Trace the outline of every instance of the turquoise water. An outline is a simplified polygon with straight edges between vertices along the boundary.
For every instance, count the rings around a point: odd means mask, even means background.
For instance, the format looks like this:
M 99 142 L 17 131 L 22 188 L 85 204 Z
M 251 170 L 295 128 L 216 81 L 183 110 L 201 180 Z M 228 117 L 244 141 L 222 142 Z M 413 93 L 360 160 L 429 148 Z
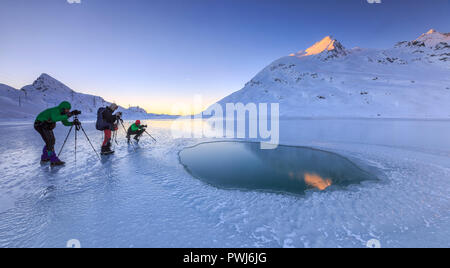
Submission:
M 204 143 L 193 147 L 187 148 L 180 152 L 180 160 L 185 167 L 194 177 L 219 188 L 279 192 L 293 194 L 303 194 L 308 190 L 322 191 L 341 188 L 367 180 L 376 180 L 375 176 L 363 170 L 346 158 L 336 154 L 309 148 L 281 146 L 274 150 L 260 150 L 260 143 L 240 142 L 215 142 L 213 143 Z

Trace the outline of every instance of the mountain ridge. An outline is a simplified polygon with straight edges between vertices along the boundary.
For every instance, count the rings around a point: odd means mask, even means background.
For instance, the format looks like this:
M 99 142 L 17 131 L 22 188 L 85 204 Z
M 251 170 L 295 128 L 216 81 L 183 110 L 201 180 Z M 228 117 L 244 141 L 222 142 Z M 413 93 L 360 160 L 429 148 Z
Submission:
M 412 41 L 403 41 L 389 49 L 377 49 L 359 48 L 348 50 L 343 47 L 319 50 L 317 54 L 305 55 L 304 51 L 286 56 L 274 61 L 262 70 L 241 89 L 217 102 L 224 107 L 226 103 L 280 103 L 280 117 L 347 117 L 384 118 L 450 118 L 450 78 L 448 74 L 450 70 L 450 45 L 447 36 L 436 31 L 429 32 Z M 312 46 L 327 48 L 316 44 Z
M 42 73 L 32 84 L 25 86 L 20 89 L 16 89 L 10 86 L 4 84 L 0 84 L 0 119 L 5 120 L 12 120 L 16 119 L 29 120 L 34 119 L 35 116 L 44 109 L 56 106 L 63 101 L 67 101 L 71 102 L 73 109 L 77 109 L 83 112 L 80 118 L 88 119 L 92 119 L 96 118 L 96 111 L 100 107 L 112 104 L 99 96 L 81 93 L 74 91 L 63 83 L 56 79 L 46 73 Z M 119 106 L 119 110 L 124 114 L 124 119 L 133 119 L 173 118 L 178 116 L 153 114 L 146 111 L 138 106 L 126 108 Z

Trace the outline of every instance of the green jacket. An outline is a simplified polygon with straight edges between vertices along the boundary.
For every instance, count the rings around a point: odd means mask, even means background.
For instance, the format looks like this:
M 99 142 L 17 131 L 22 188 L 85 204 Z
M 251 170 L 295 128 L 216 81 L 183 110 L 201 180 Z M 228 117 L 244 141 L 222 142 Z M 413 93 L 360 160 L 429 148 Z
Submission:
M 64 101 L 59 106 L 52 108 L 46 110 L 42 112 L 37 116 L 36 121 L 41 122 L 55 123 L 61 121 L 64 126 L 72 126 L 73 124 L 74 123 L 68 121 L 68 116 L 66 115 L 62 115 L 61 113 L 62 109 L 66 109 L 70 110 L 72 105 L 68 102 Z
M 131 128 L 131 131 L 135 132 L 143 128 L 143 126 L 141 125 L 137 126 L 134 122 L 134 124 L 132 124 L 130 128 Z

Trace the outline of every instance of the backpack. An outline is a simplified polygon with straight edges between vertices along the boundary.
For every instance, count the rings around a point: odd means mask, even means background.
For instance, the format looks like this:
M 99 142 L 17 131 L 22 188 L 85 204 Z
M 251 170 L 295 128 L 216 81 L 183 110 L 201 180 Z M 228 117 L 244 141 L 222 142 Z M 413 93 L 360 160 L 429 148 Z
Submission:
M 97 112 L 97 116 L 96 129 L 102 131 L 109 128 L 110 126 L 109 124 L 104 121 L 103 116 L 103 112 L 104 112 L 106 108 L 104 107 L 100 107 Z

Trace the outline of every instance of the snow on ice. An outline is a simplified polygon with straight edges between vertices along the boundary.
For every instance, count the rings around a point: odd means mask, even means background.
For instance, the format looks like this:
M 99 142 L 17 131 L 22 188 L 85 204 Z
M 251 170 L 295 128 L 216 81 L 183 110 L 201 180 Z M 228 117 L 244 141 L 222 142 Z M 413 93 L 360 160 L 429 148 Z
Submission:
M 170 130 L 173 120 L 156 120 L 145 122 L 151 126 L 150 132 L 158 139 L 158 143 L 143 138 L 136 152 L 126 144 L 124 134 L 120 135 L 115 155 L 100 162 L 86 141 L 79 140 L 77 159 L 75 164 L 73 140 L 69 141 L 61 159 L 68 161 L 64 168 L 54 169 L 38 165 L 42 143 L 37 133 L 31 132 L 32 125 L 3 125 L 0 129 L 0 144 L 6 160 L 0 162 L 1 195 L 0 220 L 0 247 L 64 247 L 69 239 L 77 239 L 85 247 L 365 247 L 368 240 L 378 239 L 383 247 L 449 247 L 450 167 L 450 145 L 447 135 L 450 127 L 447 121 L 418 120 L 373 120 L 305 119 L 301 120 L 282 120 L 281 125 L 281 144 L 308 146 L 338 153 L 360 165 L 369 167 L 382 175 L 380 182 L 370 182 L 350 187 L 344 191 L 311 191 L 302 198 L 280 194 L 217 189 L 194 178 L 179 164 L 178 152 L 185 147 L 209 140 L 201 139 L 173 139 Z M 99 146 L 102 137 L 92 124 L 84 124 L 89 136 Z M 67 129 L 58 125 L 56 133 L 58 140 L 56 148 L 60 148 Z

